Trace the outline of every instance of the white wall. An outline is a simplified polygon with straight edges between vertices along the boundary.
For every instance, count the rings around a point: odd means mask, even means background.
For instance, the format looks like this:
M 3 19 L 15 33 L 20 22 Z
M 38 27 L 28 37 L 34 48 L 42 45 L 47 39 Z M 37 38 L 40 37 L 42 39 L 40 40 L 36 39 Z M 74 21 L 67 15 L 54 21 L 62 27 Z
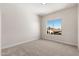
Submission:
M 1 54 L 1 8 L 0 10 L 0 56 Z
M 64 9 L 60 11 L 55 12 L 48 15 L 42 17 L 41 23 L 42 25 L 41 24 L 42 30 L 41 28 L 42 37 L 41 35 L 42 39 L 44 39 L 51 40 L 64 43 L 72 45 L 77 45 L 77 7 L 75 6 L 76 7 L 67 8 L 69 9 Z M 62 35 L 47 35 L 46 32 L 46 28 L 47 22 L 49 18 L 52 19 L 57 17 L 61 17 L 62 21 Z
M 13 46 L 21 43 L 30 41 L 39 39 L 40 35 L 40 25 L 38 17 L 36 14 L 32 13 L 32 11 L 28 10 L 27 6 L 26 6 L 23 4 L 4 4 L 0 5 L 2 6 L 2 12 L 1 10 L 2 14 L 2 41 L 1 45 L 2 43 L 2 48 L 5 48 Z
M 78 6 L 78 15 L 77 13 L 78 17 L 78 50 L 79 48 L 79 3 Z

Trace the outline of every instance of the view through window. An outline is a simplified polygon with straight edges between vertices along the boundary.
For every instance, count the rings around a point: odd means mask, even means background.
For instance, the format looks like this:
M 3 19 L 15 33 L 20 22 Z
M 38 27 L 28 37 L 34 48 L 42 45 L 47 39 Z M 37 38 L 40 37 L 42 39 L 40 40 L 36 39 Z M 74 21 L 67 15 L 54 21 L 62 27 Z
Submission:
M 47 23 L 47 34 L 56 35 L 61 35 L 62 34 L 61 27 L 61 18 L 56 18 L 54 19 L 49 19 Z

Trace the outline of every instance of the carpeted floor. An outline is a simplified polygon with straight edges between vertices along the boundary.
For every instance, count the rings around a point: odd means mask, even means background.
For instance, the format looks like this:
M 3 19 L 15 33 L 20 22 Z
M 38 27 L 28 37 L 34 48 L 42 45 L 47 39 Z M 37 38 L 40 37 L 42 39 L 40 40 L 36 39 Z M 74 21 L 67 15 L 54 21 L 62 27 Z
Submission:
M 46 40 L 34 40 L 36 41 L 32 41 L 28 43 L 20 44 L 22 45 L 17 45 L 17 46 L 5 49 L 2 50 L 2 56 L 79 56 L 79 50 L 78 52 L 77 47 L 65 45 L 65 44 L 58 43 L 51 41 L 53 42 Z

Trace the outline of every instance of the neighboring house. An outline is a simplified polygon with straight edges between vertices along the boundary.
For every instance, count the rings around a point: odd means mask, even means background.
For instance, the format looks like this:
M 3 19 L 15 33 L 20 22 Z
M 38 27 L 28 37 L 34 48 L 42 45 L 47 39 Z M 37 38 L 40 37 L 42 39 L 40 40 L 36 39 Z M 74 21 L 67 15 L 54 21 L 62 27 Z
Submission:
M 59 29 L 51 28 L 47 30 L 47 33 L 50 34 L 60 34 L 61 32 L 61 30 Z

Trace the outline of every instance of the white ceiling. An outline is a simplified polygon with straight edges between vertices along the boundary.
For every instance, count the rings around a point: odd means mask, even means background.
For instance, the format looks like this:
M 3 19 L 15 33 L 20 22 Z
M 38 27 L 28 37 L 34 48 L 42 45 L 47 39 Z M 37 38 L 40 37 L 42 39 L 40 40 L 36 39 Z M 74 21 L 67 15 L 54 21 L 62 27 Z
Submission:
M 44 6 L 42 3 L 38 3 L 32 4 L 34 3 L 30 4 L 25 4 L 27 5 L 29 10 L 33 11 L 35 13 L 40 15 L 44 15 L 49 13 L 54 12 L 58 10 L 59 10 L 70 7 L 75 6 L 77 4 L 69 3 L 46 3 Z
M 3 5 L 8 6 L 12 6 L 13 5 L 18 6 L 16 7 L 24 10 L 28 10 L 26 11 L 31 13 L 32 13 L 32 12 L 39 15 L 45 15 L 49 13 L 53 12 L 66 8 L 74 6 L 76 6 L 76 4 L 74 3 L 46 3 L 45 5 L 41 3 L 17 3 L 13 4 L 3 4 Z M 5 6 L 1 6 L 3 7 Z

